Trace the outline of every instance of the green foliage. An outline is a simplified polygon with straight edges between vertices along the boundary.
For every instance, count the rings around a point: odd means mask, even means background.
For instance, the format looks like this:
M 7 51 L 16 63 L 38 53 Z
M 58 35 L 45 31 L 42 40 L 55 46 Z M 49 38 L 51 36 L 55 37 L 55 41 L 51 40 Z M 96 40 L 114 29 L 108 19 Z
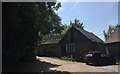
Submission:
M 66 33 L 68 30 L 69 29 L 71 28 L 71 25 L 64 24 L 62 27 L 63 27 L 62 34 Z
M 73 26 L 75 26 L 79 28 L 84 29 L 83 23 L 81 23 L 78 19 L 74 19 L 73 23 L 71 20 L 70 23 L 71 24 L 65 24 L 61 27 L 63 27 L 62 33 L 66 33 L 68 29 L 69 29 Z
M 66 56 L 61 57 L 60 59 L 63 60 L 71 61 L 75 61 L 73 57 L 72 58 L 72 54 L 70 57 Z
M 120 64 L 120 60 L 117 60 L 117 64 Z
M 107 40 L 112 33 L 118 28 L 120 27 L 120 25 L 110 26 L 112 25 L 110 25 L 106 33 L 105 30 L 103 32 L 105 40 Z
M 61 7 L 61 3 L 59 2 L 56 6 L 55 8 L 54 6 L 55 10 L 57 10 Z
M 20 62 L 27 62 L 34 61 L 35 59 L 35 49 L 37 45 L 38 41 L 38 39 L 39 39 L 43 38 L 40 36 L 45 35 L 51 33 L 51 32 L 60 33 L 60 30 L 57 30 L 59 27 L 61 27 L 61 20 L 59 16 L 54 12 L 55 10 L 59 9 L 60 5 L 59 3 L 57 6 L 55 2 L 42 2 L 34 3 L 36 2 L 27 3 L 19 2 L 17 3 L 2 3 L 2 13 L 3 11 L 2 18 L 2 24 L 3 22 L 2 31 L 2 37 L 3 39 L 2 44 L 3 52 L 2 50 L 3 65 L 19 63 Z M 55 29 L 55 32 L 52 30 Z
M 120 28 L 120 24 L 118 25 L 116 25 L 115 28 Z
M 34 5 L 31 3 L 4 3 L 2 4 L 3 6 L 3 23 L 2 30 L 3 44 L 2 42 L 3 46 L 3 53 L 2 51 L 3 55 L 2 54 L 3 58 L 3 64 L 5 65 L 10 64 L 14 64 L 16 62 L 21 62 L 25 61 L 23 62 L 33 61 L 34 57 L 35 59 L 34 48 L 35 44 L 37 40 L 35 28 L 34 30 L 34 13 L 33 9 L 34 10 L 32 6 Z
M 36 5 L 35 9 L 36 15 L 35 13 L 36 21 L 35 19 L 36 27 L 35 25 L 36 29 L 40 32 L 39 33 L 40 36 L 49 34 L 53 34 L 57 33 L 57 34 L 61 33 L 62 27 L 61 29 L 62 24 L 61 23 L 61 19 L 54 11 L 59 9 L 59 7 L 61 7 L 59 2 L 55 7 L 55 3 L 53 2 L 49 2 L 47 3 L 38 3 L 34 5 Z M 45 9 L 41 9 L 44 5 L 45 7 Z M 46 5 L 47 4 L 49 5 Z
M 70 25 L 73 26 L 75 26 L 79 28 L 84 29 L 83 23 L 82 23 L 78 20 L 75 18 L 73 22 L 71 21 L 70 20 Z

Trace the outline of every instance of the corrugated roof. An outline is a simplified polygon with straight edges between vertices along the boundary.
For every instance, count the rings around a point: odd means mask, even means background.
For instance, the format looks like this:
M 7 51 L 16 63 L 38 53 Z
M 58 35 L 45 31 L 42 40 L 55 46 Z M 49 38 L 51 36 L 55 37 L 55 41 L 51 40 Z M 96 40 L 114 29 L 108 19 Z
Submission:
M 74 27 L 78 30 L 88 38 L 92 41 L 94 42 L 98 42 L 102 43 L 103 41 L 98 37 L 92 33 L 91 33 L 80 28 Z
M 111 35 L 105 42 L 105 43 L 109 43 L 120 42 L 120 27 L 116 29 Z

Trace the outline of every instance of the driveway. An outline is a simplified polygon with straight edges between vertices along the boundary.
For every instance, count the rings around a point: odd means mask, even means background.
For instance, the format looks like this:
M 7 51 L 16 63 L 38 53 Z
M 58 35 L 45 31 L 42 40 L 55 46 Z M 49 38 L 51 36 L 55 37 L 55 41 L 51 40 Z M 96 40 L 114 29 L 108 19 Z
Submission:
M 37 57 L 38 60 L 42 62 L 45 62 L 57 65 L 59 66 L 51 67 L 48 69 L 51 70 L 64 71 L 73 72 L 118 72 L 118 65 L 114 65 L 104 66 L 94 66 L 86 65 L 85 63 L 77 62 L 66 61 L 58 59 L 47 57 Z

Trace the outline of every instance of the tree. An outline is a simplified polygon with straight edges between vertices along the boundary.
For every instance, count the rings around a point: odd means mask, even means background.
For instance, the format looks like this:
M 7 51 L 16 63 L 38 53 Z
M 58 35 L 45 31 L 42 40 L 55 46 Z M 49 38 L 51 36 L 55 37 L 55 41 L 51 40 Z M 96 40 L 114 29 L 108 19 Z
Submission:
M 47 3 L 39 3 L 36 4 L 36 10 L 37 14 L 35 15 L 36 17 L 36 27 L 38 31 L 39 31 L 41 36 L 44 35 L 50 34 L 53 33 L 60 33 L 61 31 L 61 18 L 53 11 L 60 9 L 58 8 L 62 6 L 61 5 L 59 2 L 55 7 L 55 3 L 53 2 L 48 2 L 47 4 L 49 4 L 47 5 L 46 4 Z M 47 6 L 45 7 L 43 8 L 45 9 L 40 9 L 44 6 L 45 6 L 45 5 Z
M 62 34 L 66 33 L 68 30 L 69 29 L 71 28 L 71 25 L 64 24 L 62 27 L 63 27 Z
M 19 61 L 19 62 L 26 61 L 32 61 L 35 56 L 34 51 L 34 47 L 36 40 L 35 34 L 32 33 L 35 33 L 34 24 L 34 14 L 33 16 L 34 12 L 33 5 L 32 3 L 4 3 L 2 4 L 3 14 L 3 20 L 2 33 L 3 43 L 2 41 L 3 46 L 3 50 L 2 54 L 3 60 L 3 66 L 6 65 L 14 64 L 15 63 Z M 26 53 L 27 52 L 29 53 Z
M 79 20 L 75 19 L 74 19 L 73 23 L 71 20 L 69 25 L 67 24 L 65 24 L 61 27 L 63 27 L 62 33 L 67 33 L 65 32 L 73 26 L 75 26 L 79 28 L 84 29 L 83 22 L 82 24 Z
M 110 25 L 106 33 L 105 30 L 103 32 L 105 40 L 107 40 L 112 33 L 118 28 L 120 27 L 120 25 L 110 26 L 112 25 Z
M 2 4 L 2 13 L 3 11 L 2 18 L 3 23 L 2 30 L 2 39 L 3 37 L 2 46 L 3 51 L 2 52 L 3 66 L 13 64 L 20 62 L 27 62 L 34 61 L 35 59 L 35 47 L 36 49 L 38 39 L 40 39 L 42 35 L 45 35 L 51 33 L 49 32 L 53 30 L 53 28 L 58 29 L 54 27 L 61 25 L 59 24 L 61 20 L 58 18 L 60 18 L 54 11 L 59 9 L 60 5 L 60 2 L 58 5 L 54 2 L 42 2 L 36 3 L 34 2 L 28 3 L 9 3 L 6 2 Z M 55 26 L 53 27 L 52 23 L 58 23 L 53 25 Z M 54 14 L 54 18 L 53 16 Z
M 73 22 L 71 21 L 70 20 L 70 25 L 75 26 L 79 28 L 84 29 L 83 23 L 82 23 L 78 20 L 75 18 Z

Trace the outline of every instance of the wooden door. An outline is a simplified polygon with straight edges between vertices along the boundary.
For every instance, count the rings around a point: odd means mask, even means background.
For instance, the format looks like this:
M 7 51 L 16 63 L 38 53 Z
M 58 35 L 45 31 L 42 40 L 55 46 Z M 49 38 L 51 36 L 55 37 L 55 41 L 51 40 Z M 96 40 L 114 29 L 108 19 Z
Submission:
M 62 56 L 66 56 L 66 45 L 61 45 L 61 54 Z

